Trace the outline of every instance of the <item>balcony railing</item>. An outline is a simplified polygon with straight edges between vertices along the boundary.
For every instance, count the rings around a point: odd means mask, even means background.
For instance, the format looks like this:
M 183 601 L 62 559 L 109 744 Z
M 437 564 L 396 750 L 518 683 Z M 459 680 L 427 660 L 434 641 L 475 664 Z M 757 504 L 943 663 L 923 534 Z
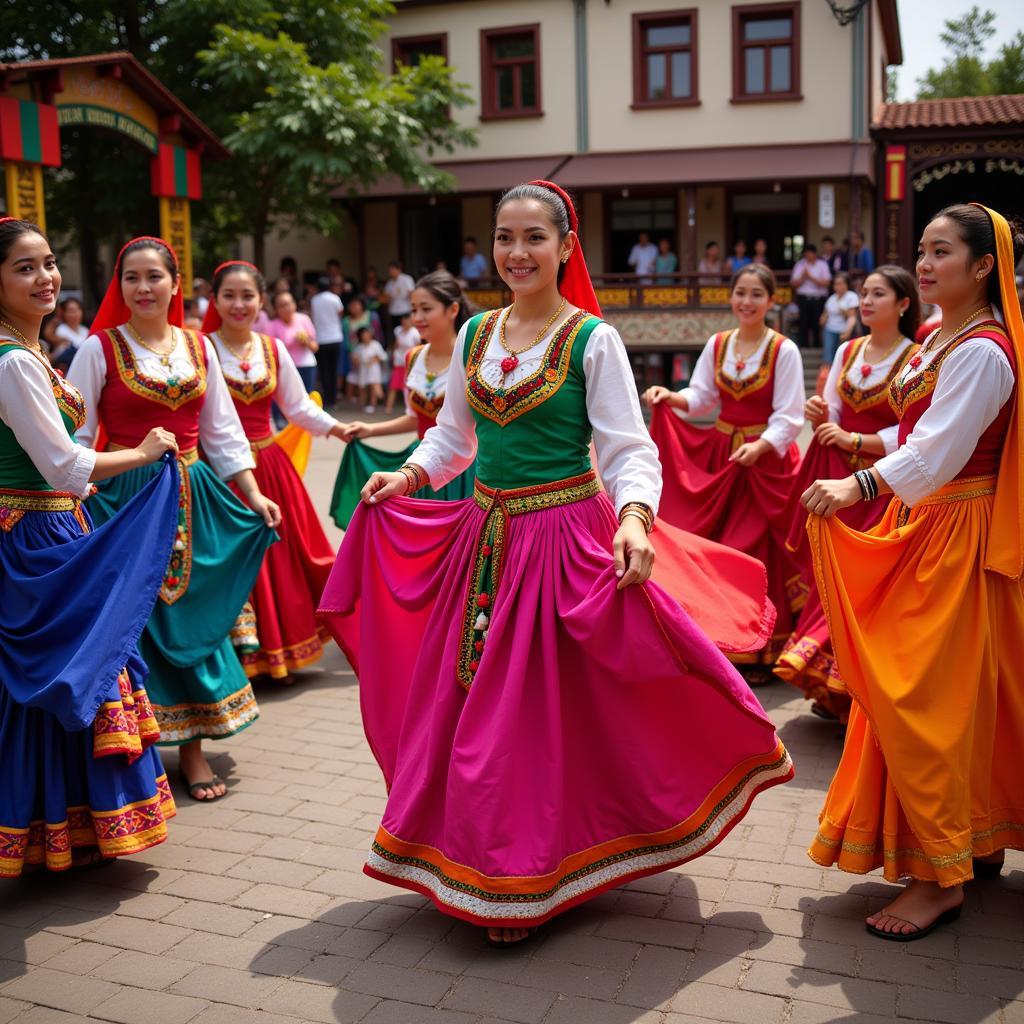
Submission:
M 605 274 L 593 276 L 595 291 L 603 310 L 620 309 L 662 311 L 670 310 L 697 311 L 704 309 L 719 309 L 729 305 L 730 288 L 728 275 L 724 275 L 716 282 L 711 275 L 691 273 L 657 274 L 650 278 L 640 278 L 633 274 Z M 511 303 L 511 293 L 500 278 L 477 282 L 467 289 L 467 295 L 479 308 L 490 309 Z M 792 289 L 789 283 L 790 271 L 776 272 L 778 285 L 775 297 L 776 304 L 785 305 L 791 301 Z

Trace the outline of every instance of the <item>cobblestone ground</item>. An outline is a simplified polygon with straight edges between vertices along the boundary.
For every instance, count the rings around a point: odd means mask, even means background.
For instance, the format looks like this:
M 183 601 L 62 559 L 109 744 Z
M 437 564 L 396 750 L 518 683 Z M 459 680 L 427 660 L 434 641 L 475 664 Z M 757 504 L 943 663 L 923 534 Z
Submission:
M 439 914 L 421 898 L 370 880 L 360 870 L 384 803 L 383 785 L 361 732 L 355 679 L 335 649 L 293 689 L 261 689 L 262 719 L 244 734 L 214 747 L 216 771 L 230 780 L 230 796 L 212 806 L 194 805 L 176 784 L 180 810 L 167 844 L 97 872 L 30 878 L 0 886 L 0 1023 L 39 1024 L 93 1020 L 151 1024 L 294 1024 L 295 1020 L 376 1024 L 697 1024 L 709 1021 L 766 1024 L 820 1024 L 832 1021 L 1024 1022 L 1024 856 L 1012 853 L 1003 880 L 969 885 L 965 913 L 957 924 L 909 946 L 882 943 L 866 934 L 861 919 L 893 890 L 878 879 L 819 869 L 804 854 L 841 743 L 835 728 L 810 717 L 782 683 L 759 691 L 796 761 L 798 779 L 761 797 L 743 823 L 714 852 L 685 867 L 628 885 L 565 915 L 520 950 L 496 951 L 485 946 L 478 930 Z M 319 509 L 327 504 L 339 446 L 318 442 L 307 478 Z M 176 755 L 165 757 L 170 774 L 176 774 Z

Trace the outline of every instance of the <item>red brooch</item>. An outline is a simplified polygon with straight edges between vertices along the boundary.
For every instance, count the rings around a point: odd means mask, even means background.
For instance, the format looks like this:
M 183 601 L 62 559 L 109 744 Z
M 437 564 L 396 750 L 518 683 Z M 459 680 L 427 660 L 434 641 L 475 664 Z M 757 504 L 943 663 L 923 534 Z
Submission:
M 242 361 L 239 365 L 243 373 L 247 375 L 250 371 L 252 365 L 246 361 Z
M 493 554 L 493 549 L 491 545 L 484 544 L 481 551 L 483 557 L 489 557 Z
M 481 640 L 474 643 L 474 650 L 478 653 L 482 653 L 484 646 L 484 641 Z
M 923 360 L 921 354 L 915 354 L 909 361 L 912 368 L 917 369 L 921 364 Z
M 509 374 L 520 364 L 517 356 L 512 355 L 503 358 L 500 364 L 503 374 Z
M 479 608 L 488 608 L 490 604 L 490 596 L 486 593 L 482 593 L 477 596 L 476 603 Z
M 862 378 L 866 378 L 870 376 L 872 372 L 872 367 L 868 364 L 864 363 L 866 364 L 862 364 L 861 370 L 861 374 Z
M 737 372 L 742 373 L 746 366 L 745 360 L 740 359 L 735 362 Z

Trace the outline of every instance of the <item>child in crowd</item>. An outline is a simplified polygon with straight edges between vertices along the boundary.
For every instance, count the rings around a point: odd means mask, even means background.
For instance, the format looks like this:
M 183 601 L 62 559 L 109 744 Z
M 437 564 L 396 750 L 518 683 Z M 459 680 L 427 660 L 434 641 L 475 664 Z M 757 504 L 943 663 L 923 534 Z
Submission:
M 364 407 L 364 413 L 375 413 L 377 403 L 384 399 L 382 384 L 383 372 L 382 368 L 387 356 L 383 347 L 375 337 L 370 327 L 360 327 L 357 334 L 358 342 L 352 353 L 352 360 L 357 372 L 360 401 Z
M 390 379 L 385 411 L 390 414 L 393 409 L 396 398 L 403 394 L 405 386 L 405 373 L 406 359 L 410 350 L 421 343 L 419 332 L 412 325 L 412 312 L 401 316 L 399 325 L 395 327 L 392 351 L 392 373 Z

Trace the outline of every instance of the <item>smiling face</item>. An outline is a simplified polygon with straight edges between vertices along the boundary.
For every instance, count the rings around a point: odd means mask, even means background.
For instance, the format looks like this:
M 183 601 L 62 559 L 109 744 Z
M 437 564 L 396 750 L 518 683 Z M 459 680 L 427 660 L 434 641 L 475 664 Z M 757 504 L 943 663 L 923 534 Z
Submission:
M 733 313 L 741 327 L 761 325 L 772 304 L 772 296 L 757 275 L 753 273 L 741 273 L 737 278 L 730 297 L 730 301 Z
M 162 253 L 155 248 L 145 247 L 130 252 L 122 259 L 121 276 L 122 297 L 129 308 L 132 320 L 166 321 L 171 300 L 178 290 L 181 283 L 170 273 Z
M 516 296 L 534 295 L 556 284 L 562 257 L 568 256 L 576 242 L 576 235 L 571 231 L 561 240 L 547 208 L 543 203 L 532 199 L 517 199 L 505 203 L 498 211 L 494 240 L 493 257 L 499 275 Z
M 965 304 L 983 301 L 987 286 L 988 274 L 993 271 L 994 261 L 991 255 L 986 255 L 975 262 L 967 244 L 962 239 L 959 226 L 949 217 L 938 217 L 931 221 L 924 230 L 919 246 L 916 266 L 921 300 L 945 308 L 957 309 Z
M 61 284 L 61 277 L 56 260 L 45 238 L 31 230 L 19 235 L 13 243 L 6 259 L 0 267 L 0 310 L 18 319 L 37 320 L 55 310 Z
M 250 329 L 260 311 L 263 297 L 252 275 L 242 270 L 236 270 L 224 275 L 214 299 L 217 310 L 224 323 L 239 329 Z
M 427 288 L 416 288 L 412 293 L 410 301 L 412 307 L 411 322 L 424 342 L 438 341 L 456 333 L 454 325 L 459 309 L 458 303 L 446 305 L 440 301 Z
M 861 320 L 868 329 L 880 333 L 895 329 L 901 316 L 909 306 L 909 300 L 905 298 L 901 299 L 884 275 L 872 272 L 865 280 L 860 293 L 860 312 Z

